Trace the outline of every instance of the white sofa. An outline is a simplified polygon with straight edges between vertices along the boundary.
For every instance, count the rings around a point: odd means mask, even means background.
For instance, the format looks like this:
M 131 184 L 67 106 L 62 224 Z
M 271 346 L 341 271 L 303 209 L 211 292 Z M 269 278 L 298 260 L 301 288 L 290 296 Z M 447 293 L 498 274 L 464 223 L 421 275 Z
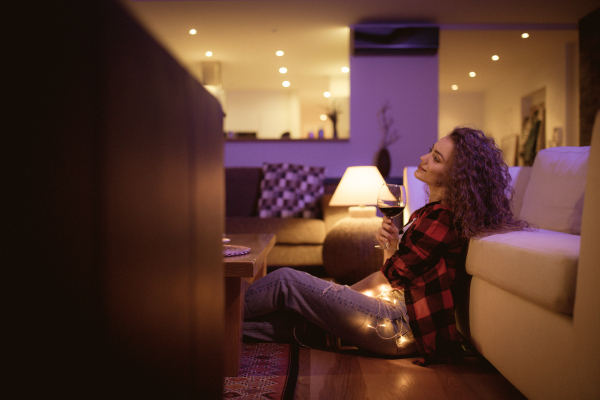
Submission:
M 477 350 L 529 399 L 600 399 L 600 112 L 594 126 L 591 153 L 589 147 L 562 147 L 546 149 L 539 152 L 532 167 L 510 167 L 515 191 L 513 210 L 516 216 L 536 225 L 540 229 L 494 235 L 470 241 L 466 264 L 467 271 L 472 277 L 470 285 L 466 287 L 457 310 L 458 328 Z M 404 177 L 408 200 L 405 217 L 426 203 L 423 184 L 414 178 L 415 167 L 405 167 Z

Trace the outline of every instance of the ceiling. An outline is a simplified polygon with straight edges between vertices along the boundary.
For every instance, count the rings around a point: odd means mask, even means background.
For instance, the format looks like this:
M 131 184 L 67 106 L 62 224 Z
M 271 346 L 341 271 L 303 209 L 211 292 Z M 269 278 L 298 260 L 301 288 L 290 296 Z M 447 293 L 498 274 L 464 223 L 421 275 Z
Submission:
M 450 85 L 457 84 L 460 91 L 485 91 L 488 86 L 499 82 L 501 77 L 509 77 L 515 68 L 522 68 L 527 57 L 533 57 L 541 48 L 575 40 L 578 20 L 600 6 L 600 0 L 331 0 L 145 1 L 122 0 L 154 36 L 193 74 L 200 77 L 200 62 L 217 61 L 221 64 L 221 80 L 224 90 L 296 90 L 302 98 L 322 98 L 332 80 L 348 80 L 348 74 L 341 73 L 341 68 L 349 65 L 349 26 L 361 22 L 384 21 L 425 22 L 440 25 L 439 71 L 440 91 L 450 91 Z M 530 39 L 520 39 L 520 33 L 526 30 L 531 34 Z M 289 70 L 285 75 L 278 73 L 280 66 Z M 490 61 L 493 54 L 501 56 L 498 62 Z M 292 84 L 286 89 L 281 85 L 286 79 Z M 283 57 L 275 56 L 277 49 L 285 52 Z M 478 73 L 474 79 L 468 76 L 470 70 Z M 196 35 L 189 35 L 189 29 L 196 29 Z M 209 59 L 205 54 L 208 50 L 214 53 Z

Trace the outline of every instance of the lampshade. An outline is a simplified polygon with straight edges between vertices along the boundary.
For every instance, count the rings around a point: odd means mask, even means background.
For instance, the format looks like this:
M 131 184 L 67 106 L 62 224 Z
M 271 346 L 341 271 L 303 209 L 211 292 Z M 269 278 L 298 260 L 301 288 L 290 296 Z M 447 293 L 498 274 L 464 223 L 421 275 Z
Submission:
M 356 166 L 347 168 L 334 193 L 330 201 L 329 205 L 334 206 L 353 206 L 376 205 L 378 193 L 381 187 L 385 182 L 378 169 L 374 166 Z

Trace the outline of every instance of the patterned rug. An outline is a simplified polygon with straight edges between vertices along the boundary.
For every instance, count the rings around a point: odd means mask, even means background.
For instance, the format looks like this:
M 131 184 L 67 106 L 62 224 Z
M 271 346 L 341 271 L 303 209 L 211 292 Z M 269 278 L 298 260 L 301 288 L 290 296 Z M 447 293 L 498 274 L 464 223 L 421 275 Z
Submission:
M 224 379 L 224 399 L 232 399 L 241 400 L 250 399 L 289 400 L 293 399 L 298 373 L 298 347 L 287 344 L 269 343 L 243 343 L 240 373 L 237 377 L 229 377 Z

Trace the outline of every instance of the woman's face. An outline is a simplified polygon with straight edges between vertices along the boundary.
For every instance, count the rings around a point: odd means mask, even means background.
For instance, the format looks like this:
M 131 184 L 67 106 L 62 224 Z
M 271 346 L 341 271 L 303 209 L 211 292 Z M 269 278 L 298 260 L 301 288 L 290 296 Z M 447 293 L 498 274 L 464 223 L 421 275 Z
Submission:
M 442 179 L 448 170 L 454 148 L 454 144 L 449 137 L 443 137 L 434 144 L 428 153 L 421 157 L 421 162 L 417 170 L 415 171 L 414 176 L 418 179 L 429 185 L 430 188 L 439 187 Z

